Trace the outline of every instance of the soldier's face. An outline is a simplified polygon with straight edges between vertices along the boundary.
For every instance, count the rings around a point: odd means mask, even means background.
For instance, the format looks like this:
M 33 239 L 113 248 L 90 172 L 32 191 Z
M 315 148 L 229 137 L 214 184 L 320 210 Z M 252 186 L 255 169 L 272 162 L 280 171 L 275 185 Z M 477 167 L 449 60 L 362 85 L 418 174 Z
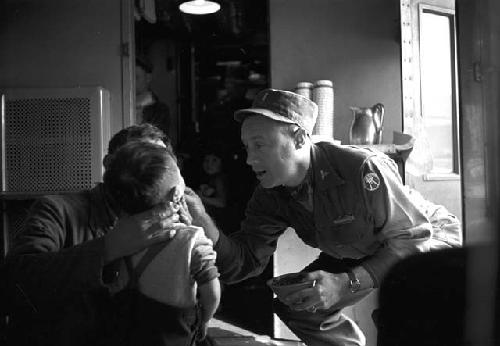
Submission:
M 247 164 L 250 165 L 261 185 L 265 188 L 270 188 L 282 185 L 290 185 L 297 173 L 296 154 L 295 142 L 291 136 L 286 133 L 283 129 L 284 124 L 270 119 L 263 116 L 250 116 L 244 120 L 241 130 L 241 138 L 247 152 Z

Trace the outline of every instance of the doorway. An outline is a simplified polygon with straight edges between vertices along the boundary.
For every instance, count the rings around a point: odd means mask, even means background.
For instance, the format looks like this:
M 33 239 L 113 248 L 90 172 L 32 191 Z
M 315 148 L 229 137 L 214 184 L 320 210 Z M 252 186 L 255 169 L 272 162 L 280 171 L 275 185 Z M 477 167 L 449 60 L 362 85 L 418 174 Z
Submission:
M 217 1 L 222 6 L 219 12 L 206 15 L 191 15 L 180 12 L 178 6 L 180 2 L 172 0 L 135 1 L 135 23 L 136 71 L 139 64 L 144 64 L 149 71 L 149 92 L 153 94 L 156 102 L 166 105 L 166 111 L 155 118 L 172 140 L 187 185 L 197 191 L 204 201 L 207 209 L 223 232 L 228 234 L 237 230 L 244 215 L 244 210 L 257 181 L 246 161 L 246 155 L 240 139 L 239 124 L 233 120 L 233 111 L 250 106 L 254 96 L 269 85 L 269 66 L 268 0 Z M 270 264 L 262 275 L 237 284 L 224 286 L 221 305 L 217 317 L 256 333 L 273 335 L 272 293 L 265 283 L 272 275 L 272 268 Z M 223 207 L 218 204 L 210 204 L 217 198 L 214 194 L 215 179 L 225 186 Z M 205 160 L 220 160 L 220 173 L 212 174 L 203 169 Z M 143 89 L 140 76 L 136 80 L 136 104 L 145 99 L 140 93 Z M 139 122 L 149 119 L 147 111 L 135 121 Z

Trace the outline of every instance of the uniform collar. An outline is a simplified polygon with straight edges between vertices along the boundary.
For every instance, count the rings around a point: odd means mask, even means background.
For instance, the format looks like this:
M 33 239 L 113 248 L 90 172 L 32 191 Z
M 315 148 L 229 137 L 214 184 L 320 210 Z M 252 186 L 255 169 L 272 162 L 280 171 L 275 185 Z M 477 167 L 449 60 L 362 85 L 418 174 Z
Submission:
M 292 197 L 300 196 L 302 194 L 306 191 L 308 187 L 312 185 L 312 178 L 311 167 L 309 167 L 303 180 L 299 185 L 293 187 L 283 186 L 284 190 L 288 192 Z
M 326 190 L 332 187 L 338 186 L 344 184 L 344 180 L 340 177 L 329 159 L 325 150 L 316 144 L 311 144 L 311 163 L 313 174 L 314 183 L 315 189 L 320 190 Z

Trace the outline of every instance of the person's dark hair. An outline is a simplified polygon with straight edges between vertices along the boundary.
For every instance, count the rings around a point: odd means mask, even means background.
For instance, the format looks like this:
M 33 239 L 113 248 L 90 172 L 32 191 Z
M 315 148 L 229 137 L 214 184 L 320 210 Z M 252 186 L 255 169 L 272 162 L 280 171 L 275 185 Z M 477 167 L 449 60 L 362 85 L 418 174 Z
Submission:
M 137 140 L 122 145 L 111 157 L 104 175 L 104 185 L 107 190 L 119 208 L 129 214 L 134 214 L 142 212 L 149 209 L 165 200 L 168 194 L 168 184 L 165 179 L 173 178 L 178 170 L 174 156 L 168 149 L 147 141 Z
M 116 150 L 128 142 L 132 140 L 148 140 L 155 141 L 160 140 L 164 142 L 166 146 L 169 151 L 173 152 L 173 148 L 169 139 L 165 133 L 157 127 L 149 123 L 142 123 L 144 124 L 130 126 L 121 130 L 113 136 L 109 143 L 108 148 L 108 154 L 112 155 Z
M 162 130 L 165 134 L 169 134 L 170 124 L 170 113 L 169 108 L 164 102 L 156 101 L 155 103 L 145 106 L 143 110 L 142 120 L 144 123 L 148 123 L 152 124 Z
M 153 67 L 152 69 L 152 65 L 144 59 L 139 57 L 136 57 L 136 66 L 138 66 L 142 68 L 146 73 L 152 73 Z

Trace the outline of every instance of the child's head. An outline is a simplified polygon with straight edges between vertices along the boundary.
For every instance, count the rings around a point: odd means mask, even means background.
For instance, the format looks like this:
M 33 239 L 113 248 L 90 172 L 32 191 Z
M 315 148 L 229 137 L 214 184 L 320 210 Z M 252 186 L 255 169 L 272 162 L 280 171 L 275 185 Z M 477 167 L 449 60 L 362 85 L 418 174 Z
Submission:
M 119 208 L 129 214 L 135 214 L 147 210 L 160 203 L 169 201 L 178 202 L 183 195 L 185 186 L 174 156 L 170 150 L 157 144 L 141 140 L 143 141 L 132 141 L 123 145 L 110 157 L 104 177 L 104 185 Z
M 209 175 L 213 175 L 222 172 L 222 160 L 221 156 L 215 153 L 208 153 L 204 155 L 203 164 L 203 171 Z
M 157 127 L 149 123 L 142 123 L 144 124 L 134 125 L 125 128 L 116 133 L 111 139 L 108 145 L 108 154 L 112 155 L 117 150 L 126 143 L 130 141 L 137 140 L 146 140 L 162 145 L 166 146 L 171 152 L 173 149 L 169 139 L 163 131 Z

